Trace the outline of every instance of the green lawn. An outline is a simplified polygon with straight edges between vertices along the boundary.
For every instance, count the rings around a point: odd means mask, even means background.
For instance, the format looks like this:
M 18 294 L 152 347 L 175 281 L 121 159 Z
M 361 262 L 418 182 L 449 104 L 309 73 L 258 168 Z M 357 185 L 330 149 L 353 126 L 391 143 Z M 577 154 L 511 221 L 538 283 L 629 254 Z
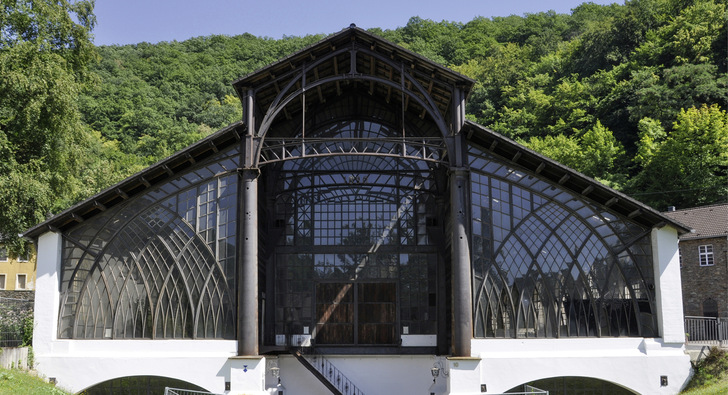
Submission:
M 690 382 L 687 386 L 688 390 L 681 392 L 681 394 L 688 395 L 699 395 L 728 394 L 728 353 L 725 349 L 712 347 L 707 356 L 693 364 L 694 374 Z
M 26 371 L 14 369 L 10 370 L 0 368 L 0 395 L 11 394 L 26 394 L 31 395 L 38 394 L 61 395 L 71 394 L 44 381 L 40 378 Z
M 681 392 L 682 395 L 703 395 L 724 394 L 728 394 L 728 381 L 724 381 L 710 385 L 689 390 L 690 391 Z

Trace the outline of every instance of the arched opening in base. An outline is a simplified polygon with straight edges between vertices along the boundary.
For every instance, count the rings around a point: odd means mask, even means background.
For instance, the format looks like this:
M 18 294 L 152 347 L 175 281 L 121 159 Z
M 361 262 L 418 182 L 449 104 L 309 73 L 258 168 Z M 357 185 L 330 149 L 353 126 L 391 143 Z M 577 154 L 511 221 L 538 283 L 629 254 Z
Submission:
M 185 381 L 166 377 L 156 376 L 129 376 L 112 379 L 102 382 L 86 389 L 80 392 L 79 395 L 98 395 L 121 394 L 138 395 L 159 394 L 163 394 L 166 387 L 190 390 L 193 391 L 207 391 L 205 389 Z
M 556 377 L 538 380 L 525 384 L 545 391 L 548 391 L 549 395 L 565 395 L 582 394 L 605 395 L 635 395 L 636 393 L 630 390 L 610 382 L 594 378 L 586 377 L 565 376 L 563 377 Z M 507 393 L 522 392 L 524 387 L 520 385 L 507 391 Z

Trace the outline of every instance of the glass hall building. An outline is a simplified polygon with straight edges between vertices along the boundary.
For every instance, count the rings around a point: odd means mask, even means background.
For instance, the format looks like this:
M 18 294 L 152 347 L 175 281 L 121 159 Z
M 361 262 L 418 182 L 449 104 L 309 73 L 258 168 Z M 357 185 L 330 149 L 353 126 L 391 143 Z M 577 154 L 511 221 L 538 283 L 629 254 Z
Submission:
M 342 384 L 341 393 L 501 393 L 527 383 L 578 377 L 593 387 L 610 386 L 626 393 L 676 393 L 686 382 L 691 367 L 684 346 L 677 235 L 689 229 L 634 200 L 464 118 L 466 101 L 474 81 L 353 26 L 234 82 L 243 107 L 243 119 L 25 232 L 39 246 L 34 347 L 38 371 L 73 391 L 94 390 L 124 378 L 153 377 L 175 379 L 214 393 L 269 393 L 318 394 Z

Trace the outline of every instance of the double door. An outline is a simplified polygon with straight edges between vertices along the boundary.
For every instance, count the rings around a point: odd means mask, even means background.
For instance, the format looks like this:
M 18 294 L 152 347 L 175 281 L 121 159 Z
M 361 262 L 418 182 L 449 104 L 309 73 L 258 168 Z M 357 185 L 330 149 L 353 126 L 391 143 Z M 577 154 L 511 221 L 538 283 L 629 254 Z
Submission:
M 395 282 L 320 282 L 315 284 L 316 327 L 315 342 L 319 345 L 394 345 L 398 343 L 397 308 L 397 287 Z

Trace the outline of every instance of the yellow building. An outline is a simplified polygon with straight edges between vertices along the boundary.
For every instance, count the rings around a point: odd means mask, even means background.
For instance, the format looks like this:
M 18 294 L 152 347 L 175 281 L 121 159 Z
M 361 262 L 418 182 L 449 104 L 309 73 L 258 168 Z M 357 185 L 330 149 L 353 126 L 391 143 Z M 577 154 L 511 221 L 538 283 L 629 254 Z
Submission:
M 0 245 L 0 290 L 35 290 L 36 265 L 35 252 L 32 248 L 25 256 L 20 256 L 16 257 L 9 254 L 7 249 L 4 245 Z

